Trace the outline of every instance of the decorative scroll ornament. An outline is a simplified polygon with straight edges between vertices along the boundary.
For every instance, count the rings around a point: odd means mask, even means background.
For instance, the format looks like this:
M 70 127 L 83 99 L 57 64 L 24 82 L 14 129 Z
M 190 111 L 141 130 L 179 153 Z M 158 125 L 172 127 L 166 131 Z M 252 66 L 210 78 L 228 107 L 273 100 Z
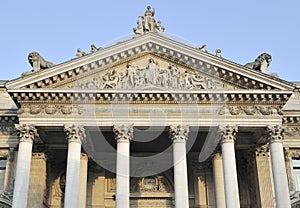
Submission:
M 117 142 L 128 142 L 132 141 L 133 137 L 133 124 L 129 124 L 131 125 L 114 125 L 113 127 L 113 131 L 115 135 L 115 138 Z
M 221 143 L 225 143 L 229 142 L 230 143 L 234 143 L 236 139 L 236 135 L 238 131 L 238 127 L 236 126 L 230 126 L 226 125 L 228 126 L 219 126 L 218 130 L 219 138 L 220 136 Z
M 212 79 L 202 76 L 199 71 L 187 71 L 181 72 L 176 65 L 170 63 L 168 68 L 161 68 L 158 63 L 152 58 L 150 58 L 147 66 L 143 68 L 137 66 L 133 63 L 128 63 L 126 67 L 126 72 L 124 74 L 113 69 L 109 71 L 101 77 L 93 77 L 92 79 L 77 83 L 76 87 L 83 89 L 131 89 L 145 87 L 152 88 L 150 87 L 155 87 L 171 89 L 222 89 L 224 85 L 220 82 L 213 81 Z
M 140 19 L 137 22 L 137 27 L 135 28 L 133 28 L 134 33 L 138 35 L 140 35 L 149 32 L 163 33 L 165 29 L 165 28 L 161 26 L 161 22 L 160 21 L 156 21 L 154 17 L 155 13 L 155 9 L 153 8 L 152 10 L 151 6 L 148 6 L 143 16 L 139 16 Z
M 175 125 L 171 125 L 169 131 L 169 135 L 172 141 L 175 142 L 186 142 L 188 138 L 189 128 L 188 126 Z
M 28 142 L 32 143 L 35 138 L 39 137 L 39 134 L 37 132 L 37 128 L 36 130 L 35 125 L 31 124 L 15 124 L 15 127 L 17 131 L 17 134 L 20 140 L 20 142 Z
M 69 125 L 65 125 L 64 131 L 66 132 L 67 136 L 68 137 L 66 137 L 69 143 L 72 142 L 77 142 L 81 144 L 83 140 L 86 136 L 86 134 L 84 126 Z
M 282 142 L 284 138 L 285 128 L 283 126 L 277 125 L 275 126 L 267 126 L 267 131 L 266 129 L 267 136 L 266 134 L 267 139 L 269 142 L 270 143 L 278 142 Z

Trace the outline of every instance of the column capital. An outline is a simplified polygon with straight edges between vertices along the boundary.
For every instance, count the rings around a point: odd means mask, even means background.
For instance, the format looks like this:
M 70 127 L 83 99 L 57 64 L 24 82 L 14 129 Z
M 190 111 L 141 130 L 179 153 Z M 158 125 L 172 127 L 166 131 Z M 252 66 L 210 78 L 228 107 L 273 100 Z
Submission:
M 36 129 L 34 124 L 15 124 L 15 129 L 16 127 L 17 134 L 19 138 L 19 142 L 26 142 L 33 143 L 33 141 L 36 137 L 40 137 L 39 136 L 37 132 L 37 129 Z
M 128 143 L 132 141 L 133 137 L 133 124 L 127 125 L 121 124 L 123 125 L 114 125 L 113 127 L 113 131 L 115 135 L 115 140 L 116 138 L 117 143 L 122 142 L 128 142 Z
M 228 125 L 224 126 L 220 125 L 218 128 L 218 133 L 222 144 L 223 143 L 234 143 L 236 139 L 236 135 L 238 131 L 238 127 L 236 126 L 230 126 Z
M 88 160 L 88 155 L 84 153 L 81 153 L 80 158 L 82 160 Z
M 79 126 L 72 124 L 74 125 L 65 125 L 64 130 L 65 133 L 66 131 L 66 138 L 68 141 L 68 143 L 75 142 L 79 143 L 81 144 L 83 139 L 86 137 L 86 134 L 84 126 L 81 125 Z
M 220 152 L 215 152 L 212 157 L 213 160 L 218 159 L 222 159 L 222 153 Z
M 274 126 L 267 126 L 266 131 L 266 138 L 269 143 L 282 143 L 284 138 L 285 128 L 281 125 L 276 125 Z
M 188 139 L 189 127 L 190 126 L 175 125 L 171 125 L 169 129 L 169 135 L 173 143 L 181 142 L 186 143 L 187 139 Z

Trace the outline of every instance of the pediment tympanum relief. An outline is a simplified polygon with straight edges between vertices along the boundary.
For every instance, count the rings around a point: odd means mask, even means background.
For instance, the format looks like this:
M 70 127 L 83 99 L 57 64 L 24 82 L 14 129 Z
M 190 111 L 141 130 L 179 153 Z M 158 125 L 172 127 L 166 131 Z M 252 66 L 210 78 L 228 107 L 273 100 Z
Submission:
M 99 90 L 100 89 L 174 89 L 185 90 L 194 89 L 192 90 L 201 89 L 223 89 L 225 85 L 222 81 L 207 75 L 202 72 L 168 61 L 149 55 L 132 61 L 130 61 L 121 63 L 121 64 L 104 71 L 94 74 L 85 78 L 79 79 L 74 82 L 60 87 L 64 88 L 87 89 Z M 230 86 L 226 84 L 226 88 L 230 88 Z

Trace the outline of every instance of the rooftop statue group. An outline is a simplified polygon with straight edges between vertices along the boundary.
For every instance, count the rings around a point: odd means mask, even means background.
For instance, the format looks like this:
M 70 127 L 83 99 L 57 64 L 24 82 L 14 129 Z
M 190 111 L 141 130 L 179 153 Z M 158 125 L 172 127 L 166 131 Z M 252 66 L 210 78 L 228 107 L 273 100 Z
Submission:
M 148 6 L 143 16 L 139 16 L 137 23 L 137 27 L 132 29 L 136 35 L 141 35 L 149 32 L 153 32 L 160 33 L 164 32 L 165 28 L 161 26 L 161 21 L 156 21 L 154 17 L 155 13 L 155 9 Z M 33 70 L 22 73 L 22 76 L 25 76 L 34 72 L 35 72 L 52 67 L 54 64 L 50 62 L 45 60 L 38 52 L 31 52 L 28 56 L 28 60 Z M 253 70 L 258 71 L 265 73 L 270 64 L 272 60 L 271 54 L 263 53 L 257 57 L 254 62 L 247 63 L 245 66 L 246 67 Z M 88 54 L 84 52 L 79 47 L 77 50 L 76 57 L 79 58 Z M 103 49 L 100 47 L 98 48 L 92 43 L 90 52 L 93 53 Z M 196 48 L 203 52 L 207 53 L 206 45 Z M 220 49 L 216 49 L 216 57 L 222 58 L 221 51 Z M 150 75 L 145 75 L 145 79 L 150 78 Z M 128 81 L 133 85 L 133 80 Z M 149 66 L 154 65 L 150 61 Z M 162 76 L 165 76 L 167 74 L 161 73 Z M 145 80 L 145 82 L 149 81 L 150 80 Z M 167 84 L 162 84 L 165 85 Z
M 139 16 L 140 19 L 137 22 L 137 27 L 135 28 L 133 28 L 134 33 L 138 35 L 140 35 L 149 32 L 155 32 L 160 33 L 164 32 L 165 28 L 161 26 L 161 22 L 160 21 L 156 21 L 154 17 L 155 13 L 155 9 L 154 8 L 152 9 L 149 5 L 143 16 Z

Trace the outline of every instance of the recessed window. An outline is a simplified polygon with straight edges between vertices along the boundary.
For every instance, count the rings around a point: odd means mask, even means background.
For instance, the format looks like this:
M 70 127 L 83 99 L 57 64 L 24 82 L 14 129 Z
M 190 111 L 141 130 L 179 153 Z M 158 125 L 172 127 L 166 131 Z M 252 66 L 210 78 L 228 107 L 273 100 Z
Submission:
M 0 158 L 0 192 L 2 192 L 4 188 L 4 183 L 6 168 L 6 158 Z
M 294 183 L 296 191 L 300 191 L 300 160 L 293 159 L 292 161 L 293 163 Z

